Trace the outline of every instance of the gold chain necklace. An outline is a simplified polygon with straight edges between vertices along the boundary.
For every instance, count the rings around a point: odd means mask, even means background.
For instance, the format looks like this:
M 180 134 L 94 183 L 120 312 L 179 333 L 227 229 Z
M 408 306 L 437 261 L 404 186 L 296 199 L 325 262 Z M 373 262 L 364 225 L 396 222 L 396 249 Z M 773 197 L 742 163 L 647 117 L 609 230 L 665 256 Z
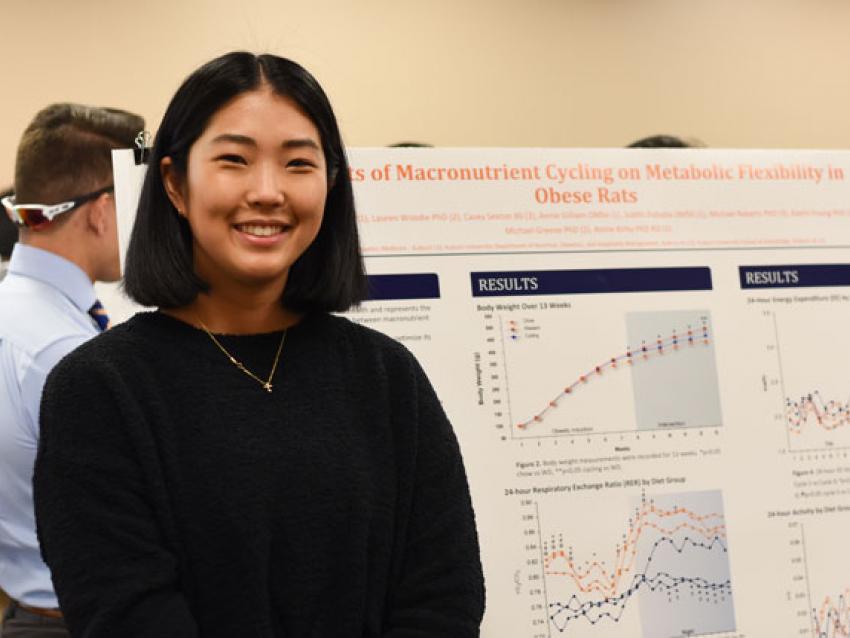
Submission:
M 198 319 L 201 326 L 213 342 L 237 368 L 260 384 L 267 392 L 271 393 L 273 388 L 272 381 L 279 361 L 287 332 L 284 328 L 269 377 L 265 381 L 246 368 L 244 364 L 238 360 L 229 352 L 222 345 L 202 321 Z

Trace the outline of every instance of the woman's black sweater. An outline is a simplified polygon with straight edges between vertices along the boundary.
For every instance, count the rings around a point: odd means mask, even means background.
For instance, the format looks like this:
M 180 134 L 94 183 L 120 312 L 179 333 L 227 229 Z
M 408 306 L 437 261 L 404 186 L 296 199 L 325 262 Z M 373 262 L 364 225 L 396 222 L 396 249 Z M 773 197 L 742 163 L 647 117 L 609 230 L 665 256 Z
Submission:
M 64 359 L 48 378 L 41 410 L 41 438 L 34 479 L 37 520 L 43 551 L 72 635 L 80 638 L 309 637 L 460 638 L 478 636 L 484 601 L 483 578 L 468 488 L 456 438 L 424 373 L 408 350 L 379 333 L 330 315 L 312 315 L 288 331 L 271 395 L 233 365 L 204 332 L 160 313 L 143 313 L 94 339 Z M 281 333 L 218 337 L 223 346 L 260 378 L 268 375 L 280 337 Z

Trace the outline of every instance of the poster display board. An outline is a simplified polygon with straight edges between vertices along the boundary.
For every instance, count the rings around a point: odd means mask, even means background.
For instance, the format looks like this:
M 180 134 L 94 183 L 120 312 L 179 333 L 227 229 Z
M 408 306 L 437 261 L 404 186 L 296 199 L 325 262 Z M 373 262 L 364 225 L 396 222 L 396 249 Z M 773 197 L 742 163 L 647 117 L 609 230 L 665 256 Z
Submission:
M 461 442 L 477 516 L 488 595 L 484 638 L 628 638 L 809 636 L 816 638 L 847 636 L 850 625 L 850 558 L 842 548 L 850 522 L 850 191 L 850 153 L 655 149 L 351 149 L 349 154 L 372 298 L 347 316 L 399 340 L 416 354 L 432 380 Z
M 124 272 L 124 263 L 142 184 L 147 168 L 145 164 L 135 162 L 133 149 L 120 149 L 112 151 L 118 236 L 121 271 Z M 120 282 L 110 283 L 96 282 L 95 286 L 98 296 L 106 309 L 113 325 L 128 318 L 138 311 L 143 310 L 123 294 Z

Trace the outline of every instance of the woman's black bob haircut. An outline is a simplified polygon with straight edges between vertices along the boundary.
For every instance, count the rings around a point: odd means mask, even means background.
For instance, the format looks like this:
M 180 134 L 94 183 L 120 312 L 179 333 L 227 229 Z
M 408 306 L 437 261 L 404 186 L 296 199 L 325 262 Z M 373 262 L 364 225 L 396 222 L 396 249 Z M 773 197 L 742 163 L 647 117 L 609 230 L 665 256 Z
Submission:
M 359 241 L 350 173 L 334 113 L 327 97 L 315 78 L 305 69 L 291 60 L 267 54 L 257 55 L 245 52 L 233 52 L 210 61 L 191 74 L 178 89 L 167 108 L 149 156 L 149 165 L 142 189 L 125 263 L 124 289 L 133 300 L 145 306 L 176 308 L 190 304 L 200 292 L 207 292 L 210 286 L 194 273 L 192 253 L 193 241 L 189 225 L 177 212 L 167 195 L 160 172 L 160 161 L 167 156 L 171 158 L 176 171 L 185 175 L 190 148 L 203 132 L 212 116 L 235 97 L 267 85 L 278 95 L 292 99 L 311 120 L 319 132 L 327 167 L 328 194 L 322 224 L 315 240 L 291 268 L 281 301 L 286 308 L 298 312 L 345 310 L 365 299 L 367 287 Z

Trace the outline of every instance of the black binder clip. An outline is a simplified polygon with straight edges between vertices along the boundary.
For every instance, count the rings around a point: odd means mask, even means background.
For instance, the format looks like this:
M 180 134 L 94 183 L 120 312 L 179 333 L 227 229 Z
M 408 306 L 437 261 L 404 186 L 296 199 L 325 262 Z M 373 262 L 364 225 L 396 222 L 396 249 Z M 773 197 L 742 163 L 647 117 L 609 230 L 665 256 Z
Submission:
M 146 164 L 149 158 L 151 143 L 151 136 L 150 132 L 143 130 L 135 137 L 134 159 L 136 165 Z

